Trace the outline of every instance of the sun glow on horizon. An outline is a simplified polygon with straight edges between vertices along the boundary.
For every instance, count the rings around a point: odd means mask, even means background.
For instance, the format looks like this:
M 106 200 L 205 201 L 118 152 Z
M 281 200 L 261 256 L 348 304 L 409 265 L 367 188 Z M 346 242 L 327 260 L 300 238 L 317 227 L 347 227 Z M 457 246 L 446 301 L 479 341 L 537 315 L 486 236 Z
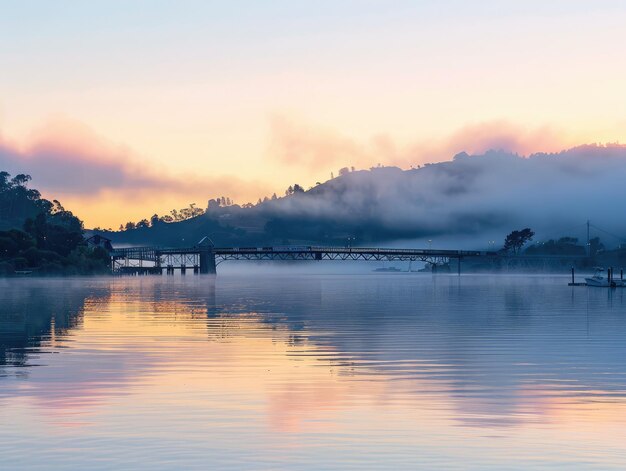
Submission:
M 0 38 L 14 46 L 1 51 L 0 104 L 0 163 L 17 171 L 32 164 L 33 184 L 48 197 L 59 199 L 92 226 L 113 226 L 190 204 L 205 205 L 208 199 L 222 194 L 241 204 L 281 192 L 295 182 L 307 187 L 326 180 L 341 167 L 367 168 L 380 164 L 404 167 L 449 159 L 459 151 L 480 152 L 493 147 L 521 153 L 558 151 L 581 143 L 626 141 L 623 85 L 626 67 L 620 59 L 626 41 L 623 32 L 626 10 L 615 2 L 528 2 L 524 4 L 467 4 L 454 0 L 436 3 L 400 1 L 391 5 L 350 1 L 310 5 L 281 2 L 216 4 L 189 0 L 183 3 L 145 6 L 118 2 L 55 2 L 55 8 L 43 1 L 8 5 L 0 22 Z M 87 182 L 80 191 L 71 189 L 71 180 Z

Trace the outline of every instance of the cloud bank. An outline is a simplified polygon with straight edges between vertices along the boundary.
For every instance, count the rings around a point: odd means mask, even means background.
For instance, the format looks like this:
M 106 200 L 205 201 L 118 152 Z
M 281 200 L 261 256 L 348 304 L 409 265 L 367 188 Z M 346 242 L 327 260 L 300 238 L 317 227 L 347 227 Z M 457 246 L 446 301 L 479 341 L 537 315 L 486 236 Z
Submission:
M 626 221 L 621 212 L 626 199 L 626 145 L 588 145 L 553 154 L 539 153 L 524 157 L 501 151 L 489 151 L 480 155 L 458 154 L 453 160 L 404 171 L 393 166 L 349 173 L 316 188 L 305 194 L 281 200 L 268 206 L 268 214 L 302 220 L 322 220 L 337 224 L 349 231 L 366 230 L 370 232 L 403 238 L 444 236 L 485 238 L 495 234 L 503 235 L 514 229 L 533 227 L 539 236 L 581 235 L 586 219 L 617 234 L 626 234 Z
M 473 154 L 479 154 L 492 149 L 498 149 L 523 155 L 528 155 L 538 151 L 547 152 L 559 151 L 573 144 L 565 133 L 548 126 L 533 128 L 527 128 L 502 120 L 473 124 L 461 128 L 449 135 L 438 139 L 424 139 L 409 144 L 401 145 L 389 136 L 384 134 L 377 135 L 366 141 L 361 142 L 341 134 L 331 129 L 318 126 L 284 115 L 274 115 L 270 123 L 270 143 L 267 153 L 273 159 L 283 164 L 313 169 L 326 168 L 330 169 L 348 166 L 367 168 L 378 164 L 395 165 L 405 168 L 429 162 L 437 162 L 448 160 L 451 156 L 463 151 Z
M 193 174 L 174 174 L 143 159 L 127 147 L 109 141 L 82 124 L 65 120 L 56 120 L 34 133 L 25 144 L 21 145 L 0 136 L 0 169 L 12 174 L 25 173 L 33 176 L 33 186 L 41 191 L 44 197 L 58 199 L 90 225 L 117 225 L 128 220 L 138 220 L 157 212 L 161 214 L 175 207 L 181 207 L 195 201 L 202 208 L 208 198 L 223 195 L 243 201 L 257 199 L 258 195 L 271 194 L 270 186 L 257 181 L 251 181 L 230 175 L 202 176 L 200 172 Z
M 241 188 L 266 189 L 263 185 L 230 176 L 202 178 L 196 175 L 174 175 L 167 171 L 144 161 L 125 146 L 114 144 L 100 136 L 87 127 L 78 123 L 67 121 L 55 121 L 33 135 L 28 144 L 21 146 L 0 137 L 0 168 L 11 173 L 29 173 L 40 188 L 48 192 L 69 195 L 97 196 L 101 191 L 112 190 L 133 194 L 161 192 L 189 194 L 200 188 L 208 194 L 227 194 L 231 196 L 241 195 Z

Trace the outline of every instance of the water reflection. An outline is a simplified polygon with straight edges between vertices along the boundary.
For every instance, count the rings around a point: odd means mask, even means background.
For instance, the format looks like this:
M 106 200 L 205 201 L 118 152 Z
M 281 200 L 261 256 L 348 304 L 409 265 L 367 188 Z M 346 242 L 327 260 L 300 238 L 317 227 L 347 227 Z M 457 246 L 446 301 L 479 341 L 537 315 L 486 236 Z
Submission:
M 566 279 L 534 277 L 432 277 L 394 276 L 225 277 L 61 280 L 13 280 L 2 285 L 0 303 L 0 467 L 10 469 L 29 451 L 26 464 L 67 469 L 71 456 L 57 450 L 74 449 L 103 469 L 133 460 L 137 468 L 172 468 L 173 463 L 205 469 L 207 463 L 224 468 L 358 467 L 368 466 L 425 467 L 513 467 L 512 458 L 525 467 L 555 465 L 618 467 L 626 464 L 622 444 L 626 413 L 625 317 L 623 292 L 566 287 Z

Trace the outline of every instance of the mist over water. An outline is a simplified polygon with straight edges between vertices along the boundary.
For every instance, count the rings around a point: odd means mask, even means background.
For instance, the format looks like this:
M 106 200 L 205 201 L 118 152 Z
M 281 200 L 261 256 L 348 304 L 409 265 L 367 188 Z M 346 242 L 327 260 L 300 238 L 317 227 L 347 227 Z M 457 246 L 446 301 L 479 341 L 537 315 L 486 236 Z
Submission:
M 519 276 L 439 276 L 408 274 L 318 275 L 241 275 L 225 273 L 215 278 L 193 277 L 110 278 L 0 281 L 0 469 L 9 469 L 368 469 L 487 469 L 570 468 L 623 469 L 626 464 L 624 446 L 626 418 L 626 315 L 626 292 L 567 286 L 567 277 Z

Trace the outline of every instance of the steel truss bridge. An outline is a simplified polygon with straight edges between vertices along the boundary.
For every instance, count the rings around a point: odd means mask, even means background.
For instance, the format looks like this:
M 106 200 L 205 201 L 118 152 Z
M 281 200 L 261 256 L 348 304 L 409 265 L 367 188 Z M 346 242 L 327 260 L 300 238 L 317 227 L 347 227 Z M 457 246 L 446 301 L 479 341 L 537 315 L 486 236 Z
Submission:
M 337 247 L 295 246 L 220 248 L 204 245 L 186 248 L 135 247 L 115 249 L 111 254 L 113 271 L 120 274 L 161 274 L 165 268 L 167 274 L 173 274 L 175 269 L 184 274 L 188 270 L 193 270 L 194 274 L 216 273 L 216 268 L 221 262 L 238 260 L 259 261 L 273 261 L 277 260 L 294 261 L 347 260 L 378 261 L 421 261 L 436 266 L 450 263 L 451 259 L 457 261 L 458 271 L 461 272 L 461 260 L 465 258 L 481 257 L 494 258 L 499 255 L 495 252 L 452 250 Z

